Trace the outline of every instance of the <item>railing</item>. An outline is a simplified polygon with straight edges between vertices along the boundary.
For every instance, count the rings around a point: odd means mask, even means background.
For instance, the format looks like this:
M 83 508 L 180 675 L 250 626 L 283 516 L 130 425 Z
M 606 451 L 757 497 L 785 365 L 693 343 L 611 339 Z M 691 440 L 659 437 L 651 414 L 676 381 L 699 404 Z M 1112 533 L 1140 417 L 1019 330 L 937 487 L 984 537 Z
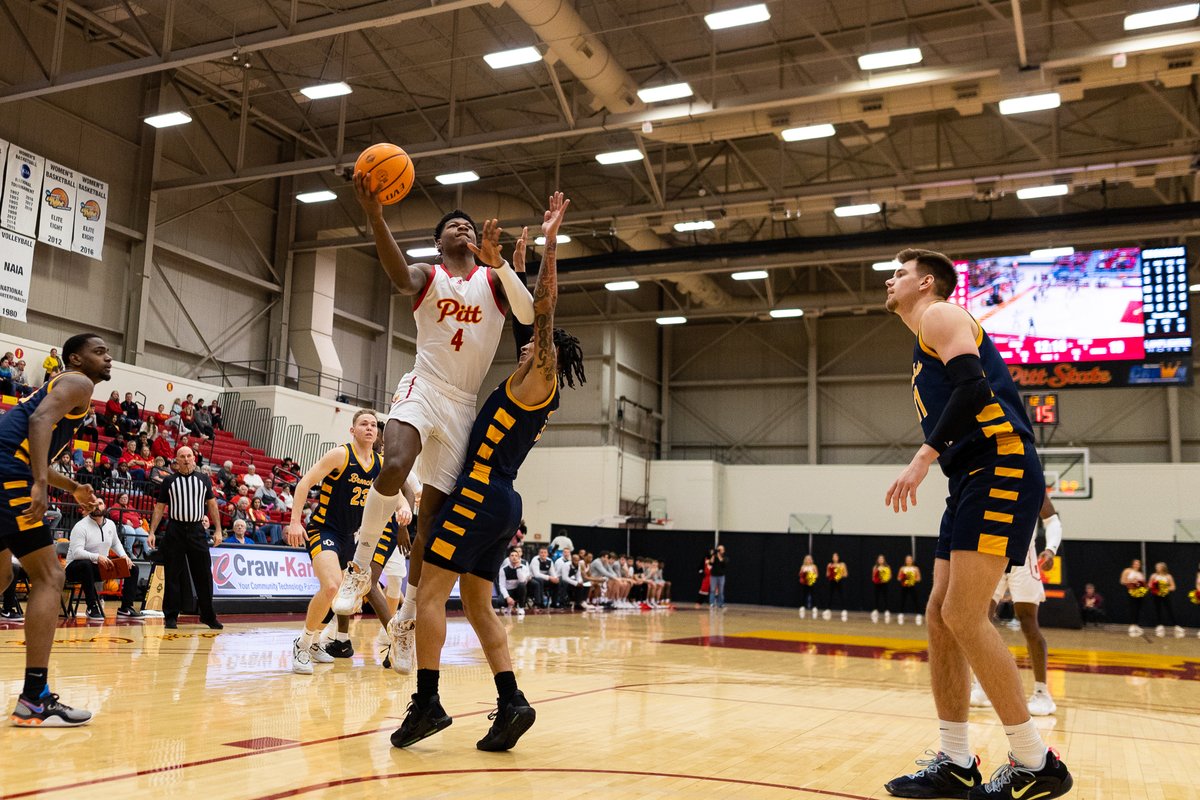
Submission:
M 370 386 L 277 359 L 260 359 L 220 363 L 220 372 L 196 376 L 199 381 L 219 381 L 222 387 L 259 386 L 276 385 L 321 396 L 331 396 L 342 402 L 380 409 L 386 408 L 392 393 L 391 389 Z
M 300 424 L 290 424 L 285 416 L 273 415 L 270 409 L 258 407 L 256 401 L 241 398 L 240 392 L 225 392 L 220 395 L 219 401 L 223 410 L 223 426 L 225 430 L 276 457 L 292 457 L 305 469 L 309 468 L 335 444 L 322 443 L 318 434 L 305 432 Z

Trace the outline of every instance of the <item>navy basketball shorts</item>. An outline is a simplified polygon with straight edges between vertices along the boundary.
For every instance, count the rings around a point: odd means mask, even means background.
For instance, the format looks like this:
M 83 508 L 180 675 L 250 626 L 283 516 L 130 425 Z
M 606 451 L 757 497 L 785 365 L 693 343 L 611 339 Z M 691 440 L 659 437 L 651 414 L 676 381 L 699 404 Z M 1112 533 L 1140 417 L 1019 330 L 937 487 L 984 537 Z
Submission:
M 1022 452 L 998 456 L 986 465 L 974 467 L 950 476 L 949 490 L 935 553 L 936 558 L 949 559 L 951 551 L 966 550 L 1007 557 L 1011 565 L 1019 566 L 1025 563 L 1046 491 L 1041 464 L 1032 446 L 1027 443 Z
M 490 483 L 483 482 L 473 475 L 463 476 L 435 519 L 424 555 L 424 562 L 461 574 L 471 574 L 488 581 L 495 580 L 509 544 L 522 518 L 522 499 L 511 484 L 491 479 Z
M 23 475 L 15 474 L 0 476 L 0 549 L 9 549 L 16 557 L 21 558 L 52 544 L 51 533 L 42 519 L 31 520 L 26 515 L 31 502 L 32 473 Z
M 353 558 L 356 548 L 353 533 L 345 533 L 319 526 L 307 528 L 307 549 L 312 559 L 322 552 L 334 552 L 338 557 L 340 566 L 343 570 Z

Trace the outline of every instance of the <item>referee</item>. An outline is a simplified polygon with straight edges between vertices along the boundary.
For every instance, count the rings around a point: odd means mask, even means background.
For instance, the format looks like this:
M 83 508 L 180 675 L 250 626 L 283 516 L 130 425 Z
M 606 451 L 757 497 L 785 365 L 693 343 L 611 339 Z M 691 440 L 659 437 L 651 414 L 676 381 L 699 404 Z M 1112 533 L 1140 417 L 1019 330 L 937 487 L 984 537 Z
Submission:
M 213 629 L 223 629 L 213 609 L 213 587 L 208 543 L 203 521 L 206 510 L 214 525 L 214 543 L 219 545 L 223 537 L 221 529 L 219 512 L 209 476 L 195 472 L 195 455 L 191 448 L 184 446 L 177 450 L 175 462 L 177 471 L 163 480 L 153 512 L 148 543 L 155 548 L 155 533 L 165 513 L 169 508 L 169 519 L 161 547 L 165 574 L 163 607 L 166 629 L 176 629 L 181 602 L 181 592 L 185 587 L 189 570 L 196 591 L 200 613 L 200 622 Z

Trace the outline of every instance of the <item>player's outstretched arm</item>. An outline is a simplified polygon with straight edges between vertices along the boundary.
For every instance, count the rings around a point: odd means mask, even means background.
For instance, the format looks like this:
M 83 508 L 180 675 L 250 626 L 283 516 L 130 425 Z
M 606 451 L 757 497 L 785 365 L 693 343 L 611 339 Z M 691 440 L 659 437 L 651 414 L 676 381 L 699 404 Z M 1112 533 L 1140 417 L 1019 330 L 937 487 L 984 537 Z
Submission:
M 500 246 L 500 236 L 503 230 L 495 218 L 484 221 L 482 235 L 478 246 L 468 243 L 468 247 L 480 262 L 492 270 L 499 282 L 501 291 L 516 320 L 527 325 L 533 322 L 533 300 L 524 284 L 523 280 L 502 257 Z
M 550 197 L 549 208 L 545 213 L 542 228 L 546 243 L 542 262 L 534 292 L 533 353 L 531 359 L 518 369 L 512 384 L 514 396 L 525 405 L 536 405 L 545 401 L 557 385 L 557 362 L 553 339 L 554 315 L 557 299 L 556 239 L 558 230 L 570 203 L 560 191 Z
M 430 265 L 422 263 L 411 265 L 407 263 L 383 216 L 382 205 L 378 202 L 377 194 L 369 185 L 370 176 L 362 172 L 356 172 L 353 178 L 358 201 L 366 213 L 376 244 L 378 257 L 387 275 L 400 293 L 406 295 L 415 295 L 426 285 L 432 268 Z
M 284 538 L 290 546 L 299 547 L 304 543 L 305 533 L 303 522 L 303 511 L 308 502 L 309 492 L 319 481 L 342 465 L 345 455 L 345 447 L 335 447 L 329 451 L 300 478 L 293 492 L 293 506 L 289 523 Z

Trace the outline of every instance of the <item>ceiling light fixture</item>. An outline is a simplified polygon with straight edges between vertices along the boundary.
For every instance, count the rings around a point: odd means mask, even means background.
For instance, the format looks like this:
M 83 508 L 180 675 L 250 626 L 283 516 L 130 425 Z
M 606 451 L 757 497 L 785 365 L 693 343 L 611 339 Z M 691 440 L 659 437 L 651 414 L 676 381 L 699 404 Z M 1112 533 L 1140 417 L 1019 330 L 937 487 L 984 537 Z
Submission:
M 1028 187 L 1017 190 L 1016 194 L 1018 199 L 1023 200 L 1062 196 L 1068 194 L 1069 190 L 1069 186 L 1062 184 L 1055 184 L 1043 186 Z
M 323 99 L 346 95 L 352 93 L 352 88 L 344 82 L 336 82 L 305 87 L 299 92 L 311 100 Z
M 406 255 L 413 258 L 425 258 L 438 256 L 441 253 L 437 247 L 418 247 L 406 250 Z
M 736 272 L 731 274 L 731 278 L 736 281 L 760 280 L 769 278 L 768 272 L 764 270 L 754 270 L 752 271 Z
M 663 326 L 683 324 L 687 322 L 687 318 L 683 316 L 664 316 L 656 319 L 656 323 Z
M 770 17 L 770 13 L 765 3 L 761 3 L 707 14 L 704 18 L 706 23 L 711 30 L 719 30 L 767 21 Z
M 1124 19 L 1124 29 L 1128 31 L 1191 21 L 1200 16 L 1200 4 L 1192 3 L 1126 15 Z
M 836 131 L 833 125 L 826 123 L 800 127 L 791 128 L 783 130 L 780 135 L 783 140 L 789 142 L 802 141 L 830 137 L 835 135 Z
M 688 221 L 675 223 L 673 227 L 676 232 L 688 232 L 702 230 L 711 230 L 715 228 L 715 223 L 710 220 L 699 220 L 697 221 Z
M 300 202 L 308 204 L 335 200 L 337 196 L 334 192 L 327 190 L 320 190 L 304 193 L 300 193 L 296 195 L 296 200 Z
M 886 69 L 901 66 L 905 66 L 921 62 L 923 58 L 920 48 L 907 48 L 892 51 L 888 51 L 863 55 L 858 57 L 858 62 L 860 69 L 867 70 Z
M 487 54 L 483 57 L 486 63 L 493 69 L 502 69 L 515 66 L 533 63 L 542 60 L 542 54 L 534 47 L 530 46 Z
M 872 268 L 874 271 L 885 272 L 893 272 L 900 267 L 900 264 L 894 260 L 889 261 L 876 262 L 872 264 Z
M 641 151 L 637 149 L 622 150 L 599 153 L 595 157 L 600 164 L 607 165 L 617 164 L 641 160 L 643 156 Z
M 848 217 L 868 215 L 881 212 L 881 206 L 877 203 L 860 204 L 836 207 L 834 211 L 835 216 L 840 217 Z
M 646 103 L 652 103 L 689 97 L 693 95 L 693 91 L 689 83 L 684 82 L 645 88 L 638 91 L 639 98 Z
M 770 317 L 778 319 L 783 318 L 794 318 L 803 316 L 804 313 L 802 309 L 796 308 L 786 308 L 784 309 L 772 309 L 769 313 Z
M 449 173 L 436 176 L 436 180 L 441 184 L 446 185 L 452 185 L 477 181 L 480 177 L 474 170 L 462 171 L 464 172 Z
M 564 234 L 556 234 L 556 244 L 565 244 L 571 242 L 571 236 Z M 535 239 L 535 244 L 538 246 L 544 246 L 547 240 L 545 236 L 540 236 Z
M 635 280 L 627 280 L 623 281 L 615 281 L 605 283 L 605 288 L 610 291 L 614 292 L 629 291 L 639 288 L 639 283 Z
M 1061 106 L 1061 96 L 1056 91 L 1042 94 L 1011 98 L 999 101 L 999 110 L 1001 114 L 1008 115 L 1053 109 Z
M 158 129 L 190 123 L 193 117 L 184 112 L 176 111 L 157 115 L 146 118 L 145 122 L 150 125 Z

